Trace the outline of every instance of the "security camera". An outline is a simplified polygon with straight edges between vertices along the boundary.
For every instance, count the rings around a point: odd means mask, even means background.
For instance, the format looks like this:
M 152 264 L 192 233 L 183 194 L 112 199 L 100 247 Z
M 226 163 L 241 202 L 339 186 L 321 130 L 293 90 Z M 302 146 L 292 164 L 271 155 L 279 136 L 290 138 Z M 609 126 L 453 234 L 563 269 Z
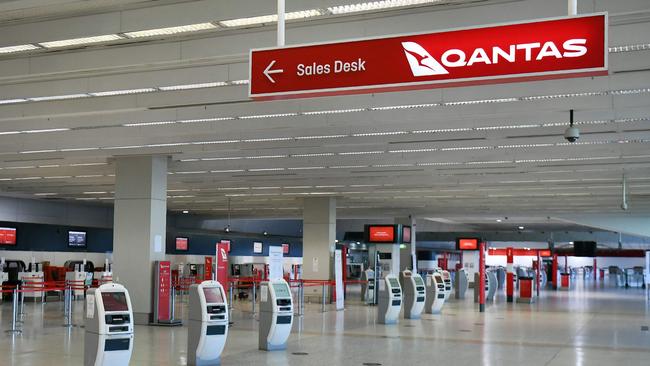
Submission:
M 565 130 L 564 137 L 566 140 L 572 143 L 578 140 L 580 136 L 580 133 L 578 128 L 574 127 L 574 112 L 572 108 L 570 111 L 570 127 Z
M 578 128 L 571 126 L 565 130 L 564 137 L 566 140 L 572 143 L 577 141 L 578 140 L 580 136 L 580 132 Z

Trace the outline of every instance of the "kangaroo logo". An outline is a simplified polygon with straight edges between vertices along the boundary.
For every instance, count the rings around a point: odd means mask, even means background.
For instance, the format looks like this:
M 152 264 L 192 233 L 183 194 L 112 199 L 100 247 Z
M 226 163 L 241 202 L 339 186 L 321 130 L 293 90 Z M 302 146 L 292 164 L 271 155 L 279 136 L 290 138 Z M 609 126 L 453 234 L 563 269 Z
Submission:
M 226 252 L 224 248 L 220 248 L 220 250 L 221 256 L 223 261 L 227 261 L 227 256 Z
M 405 54 L 410 66 L 412 72 L 415 77 L 449 74 L 449 72 L 420 45 L 414 42 L 402 42 Z

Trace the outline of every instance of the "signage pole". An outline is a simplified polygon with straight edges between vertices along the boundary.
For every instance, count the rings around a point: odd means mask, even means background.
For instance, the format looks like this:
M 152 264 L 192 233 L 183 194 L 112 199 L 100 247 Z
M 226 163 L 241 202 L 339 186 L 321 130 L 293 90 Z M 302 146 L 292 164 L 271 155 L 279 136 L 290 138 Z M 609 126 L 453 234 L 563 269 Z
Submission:
M 277 29 L 277 46 L 282 48 L 285 44 L 285 0 L 277 0 L 277 10 L 278 14 Z

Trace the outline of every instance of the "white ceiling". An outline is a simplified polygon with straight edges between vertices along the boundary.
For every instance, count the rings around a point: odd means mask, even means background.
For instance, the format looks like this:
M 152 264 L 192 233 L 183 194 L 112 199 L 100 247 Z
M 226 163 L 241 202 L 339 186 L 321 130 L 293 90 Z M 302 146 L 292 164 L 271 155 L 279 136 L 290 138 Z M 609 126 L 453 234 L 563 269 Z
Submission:
M 81 96 L 70 100 L 32 101 L 0 105 L 0 189 L 4 194 L 36 198 L 111 202 L 114 179 L 113 157 L 136 154 L 161 154 L 170 155 L 169 208 L 225 217 L 229 199 L 235 216 L 258 217 L 299 217 L 303 197 L 336 196 L 339 217 L 395 216 L 412 214 L 423 217 L 457 217 L 470 214 L 485 218 L 521 215 L 544 217 L 577 212 L 620 213 L 622 175 L 627 176 L 630 213 L 650 213 L 650 45 L 650 7 L 646 1 L 612 1 L 580 2 L 580 12 L 610 11 L 610 46 L 645 45 L 611 50 L 610 76 L 409 92 L 254 103 L 247 98 L 247 85 L 227 85 L 196 89 L 160 91 L 159 87 L 211 82 L 229 82 L 247 79 L 247 53 L 250 48 L 274 45 L 274 25 L 123 42 L 56 51 L 0 55 L 0 100 L 150 88 L 154 90 L 119 96 Z M 564 15 L 566 0 L 459 2 L 349 16 L 325 17 L 288 24 L 287 44 L 440 29 L 452 27 Z M 3 46 L 126 31 L 112 28 L 121 3 L 135 3 L 117 17 L 142 27 L 199 23 L 209 18 L 215 20 L 269 14 L 274 10 L 269 1 L 194 2 L 189 4 L 114 1 L 112 7 L 71 9 L 67 18 L 52 8 L 58 1 L 32 2 L 31 17 L 53 19 L 41 22 L 11 22 L 0 28 Z M 574 109 L 582 137 L 577 144 L 567 144 L 562 136 L 567 125 L 569 109 Z M 354 1 L 288 1 L 291 11 Z M 187 11 L 176 17 L 175 7 L 187 7 Z

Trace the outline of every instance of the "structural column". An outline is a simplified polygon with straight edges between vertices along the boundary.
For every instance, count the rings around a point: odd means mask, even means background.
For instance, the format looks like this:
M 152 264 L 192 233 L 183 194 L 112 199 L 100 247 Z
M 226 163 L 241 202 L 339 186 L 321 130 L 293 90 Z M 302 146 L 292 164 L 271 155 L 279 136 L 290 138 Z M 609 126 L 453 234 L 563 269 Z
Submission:
M 306 280 L 329 280 L 333 278 L 333 255 L 335 247 L 336 233 L 336 199 L 327 197 L 319 197 L 317 198 L 308 198 L 304 200 L 303 217 L 303 278 Z M 322 292 L 322 288 L 315 286 L 310 287 L 305 287 L 305 295 L 321 297 Z M 326 287 L 326 293 L 330 290 Z
M 398 244 L 397 247 L 399 251 L 399 264 L 400 272 L 408 268 L 414 272 L 417 272 L 416 245 L 416 220 L 411 216 L 407 217 L 403 217 L 395 218 L 395 224 L 399 225 L 410 226 L 411 228 L 411 235 L 409 243 L 402 243 L 406 246 L 402 250 Z M 397 238 L 400 245 L 401 243 L 401 238 Z
M 152 307 L 154 260 L 164 260 L 165 250 L 166 218 L 167 156 L 138 156 L 116 158 L 116 173 L 113 240 L 114 278 L 128 289 L 130 294 L 134 313 L 135 324 L 147 324 L 151 321 Z

